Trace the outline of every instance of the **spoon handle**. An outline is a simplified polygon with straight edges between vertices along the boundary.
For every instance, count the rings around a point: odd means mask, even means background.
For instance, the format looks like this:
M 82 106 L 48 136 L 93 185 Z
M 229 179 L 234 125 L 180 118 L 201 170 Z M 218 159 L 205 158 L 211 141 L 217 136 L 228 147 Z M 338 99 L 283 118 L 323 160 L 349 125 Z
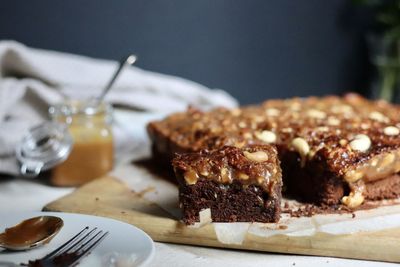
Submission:
M 103 90 L 101 94 L 96 98 L 97 102 L 99 103 L 104 99 L 105 95 L 109 92 L 120 73 L 124 68 L 125 66 L 134 64 L 136 62 L 137 58 L 137 56 L 132 54 L 126 57 L 125 57 L 121 60 L 118 68 L 107 85 Z

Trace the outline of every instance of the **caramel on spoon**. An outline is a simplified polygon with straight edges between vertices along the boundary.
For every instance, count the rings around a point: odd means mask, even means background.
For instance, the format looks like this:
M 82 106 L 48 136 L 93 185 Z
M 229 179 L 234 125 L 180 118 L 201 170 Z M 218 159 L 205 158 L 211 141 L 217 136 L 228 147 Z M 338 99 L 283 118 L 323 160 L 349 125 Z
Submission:
M 27 250 L 39 246 L 43 245 L 51 241 L 51 240 L 60 230 L 63 226 L 63 221 L 61 218 L 54 216 L 39 216 L 25 220 L 18 224 L 12 227 L 8 228 L 2 233 L 0 235 L 0 247 L 11 250 Z

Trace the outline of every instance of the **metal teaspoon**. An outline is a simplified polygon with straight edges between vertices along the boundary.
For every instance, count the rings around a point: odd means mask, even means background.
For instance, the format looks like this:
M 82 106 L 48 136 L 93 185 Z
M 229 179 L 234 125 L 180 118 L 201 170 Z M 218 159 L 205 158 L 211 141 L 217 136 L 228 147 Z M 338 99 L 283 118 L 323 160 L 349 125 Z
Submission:
M 60 230 L 63 226 L 63 221 L 61 218 L 54 216 L 40 216 L 32 218 L 23 221 L 14 226 L 5 229 L 4 233 L 0 233 L 0 247 L 10 250 L 26 250 L 43 245 L 51 241 L 51 240 Z

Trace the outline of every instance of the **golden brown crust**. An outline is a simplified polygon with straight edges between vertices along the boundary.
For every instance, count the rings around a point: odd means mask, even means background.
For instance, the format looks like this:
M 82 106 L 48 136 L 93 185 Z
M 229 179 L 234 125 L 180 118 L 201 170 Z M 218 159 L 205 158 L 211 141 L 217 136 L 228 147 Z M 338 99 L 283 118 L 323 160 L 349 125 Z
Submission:
M 202 149 L 211 149 L 228 145 L 240 147 L 250 144 L 263 144 L 275 138 L 263 139 L 263 133 L 270 132 L 276 136 L 273 143 L 291 150 L 295 150 L 292 141 L 297 137 L 303 138 L 309 147 L 306 160 L 315 157 L 326 162 L 329 169 L 339 175 L 344 175 L 347 171 L 381 153 L 399 149 L 400 145 L 400 135 L 395 131 L 400 128 L 400 108 L 382 101 L 370 101 L 354 94 L 349 94 L 343 97 L 330 96 L 324 97 L 296 98 L 285 100 L 269 100 L 258 106 L 250 106 L 232 110 L 220 108 L 207 112 L 191 109 L 186 112 L 173 114 L 164 120 L 150 123 L 148 127 L 148 131 L 155 141 L 161 137 L 167 139 L 170 144 L 169 149 L 176 148 L 174 152 L 185 151 L 198 151 Z M 365 145 L 358 150 L 356 145 L 351 144 L 360 134 L 367 136 L 371 143 L 364 151 Z
M 235 180 L 244 185 L 256 185 L 261 187 L 268 193 L 274 192 L 274 187 L 281 186 L 281 173 L 280 164 L 275 146 L 267 145 L 255 145 L 242 148 L 227 146 L 211 151 L 203 150 L 198 153 L 191 153 L 177 154 L 172 163 L 176 173 L 181 173 L 185 183 L 189 185 L 194 184 L 200 179 L 212 180 L 218 183 L 225 184 L 230 184 Z

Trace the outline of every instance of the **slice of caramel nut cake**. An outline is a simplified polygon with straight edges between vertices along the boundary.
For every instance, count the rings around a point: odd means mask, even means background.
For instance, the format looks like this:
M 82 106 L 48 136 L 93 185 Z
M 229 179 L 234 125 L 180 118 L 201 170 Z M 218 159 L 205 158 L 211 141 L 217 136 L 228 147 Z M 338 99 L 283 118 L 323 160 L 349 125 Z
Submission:
M 280 166 L 275 147 L 267 145 L 255 145 L 241 148 L 226 146 L 211 151 L 203 150 L 197 153 L 177 154 L 173 161 L 173 165 L 179 184 L 179 194 L 180 204 L 183 211 L 183 220 L 190 225 L 200 220 L 199 213 L 210 208 L 212 221 L 219 222 L 278 222 L 280 213 L 281 189 L 282 184 Z

